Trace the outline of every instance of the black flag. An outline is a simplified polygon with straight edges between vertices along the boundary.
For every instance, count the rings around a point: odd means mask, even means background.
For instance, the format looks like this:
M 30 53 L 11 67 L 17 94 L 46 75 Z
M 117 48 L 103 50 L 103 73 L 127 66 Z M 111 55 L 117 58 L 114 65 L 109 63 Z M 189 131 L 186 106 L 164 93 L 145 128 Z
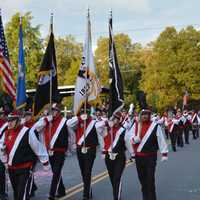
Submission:
M 115 45 L 113 37 L 112 22 L 112 14 L 109 20 L 109 77 L 110 81 L 109 100 L 109 106 L 108 115 L 109 119 L 113 114 L 119 111 L 123 108 L 124 104 L 123 89 L 123 82 L 121 74 L 118 63 Z
M 59 97 L 59 92 L 57 88 L 58 84 L 57 83 L 57 73 L 56 58 L 54 42 L 54 35 L 52 29 L 52 24 L 51 27 L 51 31 L 49 40 L 48 45 L 45 52 L 41 66 L 40 65 L 39 75 L 35 97 L 33 108 L 33 112 L 34 116 L 38 116 L 50 103 L 50 94 L 51 96 L 51 101 L 55 102 L 59 102 L 60 98 Z M 51 87 L 51 91 L 50 93 L 50 89 Z

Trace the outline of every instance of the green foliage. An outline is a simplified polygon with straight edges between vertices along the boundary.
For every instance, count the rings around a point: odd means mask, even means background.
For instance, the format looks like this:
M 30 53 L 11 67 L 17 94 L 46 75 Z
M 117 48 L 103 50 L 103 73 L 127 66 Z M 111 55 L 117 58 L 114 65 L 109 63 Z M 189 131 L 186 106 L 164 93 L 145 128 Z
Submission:
M 200 83 L 200 49 L 199 45 L 200 37 L 200 32 L 196 30 L 192 26 L 183 29 L 178 33 L 174 27 L 169 27 L 164 30 L 160 35 L 156 41 L 154 42 L 149 50 L 151 53 L 149 59 L 145 63 L 145 67 L 142 72 L 142 78 L 140 82 L 140 87 L 146 92 L 148 101 L 151 105 L 155 105 L 159 109 L 163 110 L 166 106 L 173 106 L 177 104 L 177 102 L 182 100 L 183 94 L 186 89 L 190 94 L 190 98 L 196 99 L 200 99 L 200 91 L 199 87 Z
M 118 60 L 122 75 L 124 84 L 124 88 L 126 92 L 131 94 L 130 96 L 126 97 L 127 103 L 127 104 L 134 100 L 135 98 L 136 100 L 135 95 L 138 89 L 139 84 L 139 80 L 141 76 L 141 72 L 142 64 L 140 60 L 142 47 L 137 43 L 132 43 L 132 42 L 129 36 L 125 34 L 118 34 L 114 36 L 114 37 L 118 59 Z M 108 38 L 106 38 L 100 37 L 97 43 L 97 48 L 95 52 L 95 56 L 97 65 L 97 70 L 100 77 L 100 81 L 102 85 L 109 86 L 108 79 L 109 70 L 108 65 Z
M 73 85 L 75 84 L 78 73 L 80 67 L 81 61 L 81 59 L 77 60 L 73 60 L 70 65 L 69 69 L 64 73 L 64 78 L 65 76 L 63 83 L 65 85 Z
M 33 18 L 31 14 L 31 12 L 27 12 L 22 16 L 23 38 L 24 42 L 25 58 L 26 67 L 27 71 L 26 76 L 27 84 L 27 88 L 34 88 L 37 81 L 37 72 L 41 61 L 43 44 L 42 46 L 42 44 L 40 32 L 40 27 L 39 25 L 34 27 L 31 25 L 31 21 Z M 7 24 L 5 30 L 6 37 L 8 44 L 9 51 L 12 68 L 14 72 L 15 79 L 17 79 L 18 60 L 19 38 L 19 29 L 20 13 L 16 13 Z
M 70 35 L 63 38 L 61 38 L 55 39 L 55 44 L 57 60 L 58 78 L 59 85 L 62 85 L 68 83 L 68 80 L 74 78 L 74 73 L 70 74 L 73 69 L 68 73 L 68 70 L 73 67 L 74 63 L 80 63 L 82 50 L 82 46 L 81 44 L 76 42 L 74 37 Z M 74 82 L 69 83 L 72 84 L 74 84 Z
M 136 96 L 141 89 L 146 93 L 148 104 L 153 107 L 162 110 L 169 106 L 180 105 L 185 90 L 189 91 L 191 102 L 197 102 L 200 98 L 200 31 L 196 30 L 191 25 L 186 28 L 178 31 L 173 27 L 168 27 L 161 33 L 157 39 L 143 48 L 140 44 L 134 43 L 128 35 L 121 33 L 114 36 L 119 64 L 124 82 L 125 98 L 126 107 L 133 101 L 137 108 L 138 104 Z M 74 85 L 76 80 L 77 74 L 80 66 L 82 53 L 82 44 L 78 43 L 73 36 L 69 35 L 64 37 L 55 38 L 59 85 Z M 22 22 L 23 26 L 24 37 L 25 59 L 27 71 L 27 88 L 34 88 L 37 81 L 37 72 L 40 65 L 43 54 L 44 47 L 46 47 L 47 38 L 43 41 L 40 34 L 40 26 L 32 26 L 31 22 L 33 18 L 31 13 L 27 12 L 23 16 Z M 7 24 L 5 30 L 6 37 L 8 44 L 11 62 L 15 77 L 17 79 L 18 54 L 19 42 L 19 18 L 20 14 L 16 13 Z M 108 63 L 108 38 L 104 37 L 100 37 L 97 42 L 97 48 L 95 51 L 95 59 L 97 70 L 101 85 L 105 86 L 109 86 L 108 77 L 109 72 Z M 72 107 L 72 97 L 64 99 L 63 104 L 69 108 Z M 2 84 L 0 79 L 0 86 Z

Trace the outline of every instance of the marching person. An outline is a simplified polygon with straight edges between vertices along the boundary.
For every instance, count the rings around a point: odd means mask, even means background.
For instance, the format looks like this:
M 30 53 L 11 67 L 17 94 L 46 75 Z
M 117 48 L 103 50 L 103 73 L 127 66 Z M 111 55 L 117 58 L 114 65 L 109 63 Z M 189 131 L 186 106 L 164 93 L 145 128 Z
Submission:
M 176 150 L 177 141 L 179 130 L 179 118 L 178 120 L 174 114 L 172 115 L 174 116 L 169 116 L 167 122 L 166 121 L 166 126 L 167 126 L 170 139 L 172 148 L 172 149 L 175 153 L 177 149 Z
M 14 111 L 8 115 L 8 128 L 5 132 L 4 136 L 4 140 L 1 144 L 0 149 L 1 149 L 1 153 L 0 157 L 2 161 L 8 169 L 9 176 L 14 193 L 14 200 L 26 200 L 30 198 L 28 193 L 30 186 L 28 183 L 31 172 L 32 167 L 35 160 L 35 155 L 37 155 L 40 161 L 43 165 L 45 170 L 49 170 L 48 154 L 45 148 L 42 143 L 40 143 L 36 136 L 34 131 L 20 124 L 20 118 L 19 114 L 15 111 Z
M 183 115 L 183 116 L 185 119 L 184 128 L 184 132 L 185 144 L 189 144 L 189 135 L 191 128 L 191 124 L 190 119 L 188 115 L 188 111 L 186 110 L 184 110 Z
M 199 133 L 198 130 L 199 132 L 198 125 L 198 118 L 197 114 L 193 109 L 191 112 L 191 119 L 192 129 L 193 139 L 197 139 L 199 137 Z
M 5 168 L 4 164 L 3 164 L 0 159 L 0 200 L 7 200 L 8 198 L 8 194 L 6 192 L 6 175 Z M 5 129 L 6 131 L 7 125 L 6 119 L 4 115 L 4 111 L 3 108 L 0 108 L 0 140 L 2 139 Z
M 105 162 L 108 172 L 110 180 L 112 185 L 113 191 L 113 200 L 120 200 L 121 198 L 121 178 L 125 167 L 126 161 L 126 157 L 125 153 L 127 148 L 129 149 L 130 145 L 125 144 L 130 141 L 126 139 L 126 129 L 122 126 L 123 118 L 121 112 L 117 112 L 112 116 L 114 117 L 112 121 L 106 121 L 98 122 L 96 125 L 97 130 L 99 134 L 103 136 L 103 143 L 102 154 L 104 159 L 105 157 Z M 133 154 L 132 148 L 131 150 L 132 154 Z
M 91 181 L 91 175 L 94 162 L 94 161 L 96 157 L 96 148 L 99 142 L 98 140 L 99 136 L 97 134 L 96 127 L 95 129 L 96 120 L 93 119 L 90 115 L 90 107 L 88 104 L 86 107 L 86 114 L 83 106 L 80 111 L 80 115 L 76 116 L 66 122 L 71 131 L 75 130 L 76 139 L 77 151 L 77 156 L 82 177 L 84 190 L 83 191 L 83 200 L 88 200 L 92 198 Z
M 53 103 L 52 108 L 52 114 L 53 118 L 51 122 L 47 121 L 44 131 L 45 144 L 48 151 L 49 155 L 50 164 L 52 169 L 53 175 L 51 182 L 50 190 L 49 195 L 49 200 L 54 200 L 56 196 L 57 197 L 59 198 L 64 196 L 66 195 L 65 191 L 65 187 L 63 183 L 62 174 L 62 169 L 64 164 L 65 158 L 65 153 L 67 152 L 68 146 L 68 136 L 67 119 L 64 117 L 62 117 L 59 105 L 57 103 Z
M 182 115 L 182 113 L 180 109 L 178 109 L 176 114 L 176 118 L 179 122 L 178 124 L 178 128 L 177 132 L 178 130 L 177 139 L 177 144 L 179 147 L 183 147 L 184 145 L 183 138 L 183 134 L 185 119 Z
M 164 129 L 167 141 L 169 138 L 169 132 L 167 127 L 168 115 L 167 111 L 166 110 L 163 114 L 164 124 Z
M 33 117 L 33 114 L 31 109 L 29 109 L 24 112 L 24 117 L 21 123 L 25 126 L 29 128 L 32 128 L 35 123 L 35 121 Z M 29 193 L 30 197 L 34 197 L 35 195 L 35 193 L 37 189 L 37 187 L 35 183 L 34 176 L 34 169 L 37 163 L 37 159 L 38 160 L 36 156 L 35 161 L 33 165 L 32 174 L 32 176 L 30 178 L 30 191 Z M 38 133 L 39 132 L 35 131 L 37 139 L 38 138 L 39 139 Z
M 159 124 L 151 121 L 151 111 L 146 109 L 141 111 L 140 116 L 139 122 L 135 123 L 134 126 L 133 134 L 132 138 L 135 155 L 136 166 L 139 180 L 141 184 L 142 188 L 143 200 L 156 200 L 155 176 L 156 163 L 157 159 L 157 150 L 159 149 L 162 155 L 162 157 L 161 161 L 165 161 L 169 158 L 167 157 L 168 151 L 168 147 L 166 143 L 164 138 L 163 133 Z

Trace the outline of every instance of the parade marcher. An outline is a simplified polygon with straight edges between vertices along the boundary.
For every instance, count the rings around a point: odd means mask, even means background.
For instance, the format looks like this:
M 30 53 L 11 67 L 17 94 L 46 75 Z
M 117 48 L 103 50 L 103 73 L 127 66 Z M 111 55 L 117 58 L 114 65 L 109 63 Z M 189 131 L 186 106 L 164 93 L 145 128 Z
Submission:
M 157 159 L 157 153 L 158 149 L 159 149 L 162 155 L 162 157 L 161 161 L 165 161 L 169 158 L 167 157 L 168 151 L 168 147 L 166 143 L 164 138 L 163 133 L 159 124 L 155 122 L 151 121 L 151 111 L 146 109 L 141 111 L 139 119 L 139 122 L 134 124 L 133 139 L 133 145 L 135 153 L 136 168 L 137 168 L 138 177 L 142 187 L 143 200 L 156 200 L 155 176 L 155 172 Z
M 33 117 L 33 114 L 31 109 L 29 109 L 25 111 L 24 114 L 24 118 L 22 124 L 27 127 L 30 128 L 32 128 L 35 123 L 35 121 Z M 35 196 L 35 192 L 37 189 L 37 187 L 35 183 L 34 176 L 34 169 L 37 163 L 37 156 L 35 159 L 34 165 L 33 163 L 32 176 L 30 178 L 30 191 L 29 193 L 30 197 L 34 197 Z M 39 140 L 39 137 L 37 131 L 35 131 L 36 135 L 36 136 Z
M 177 137 L 177 144 L 179 147 L 183 147 L 184 145 L 183 138 L 183 134 L 185 119 L 182 115 L 182 113 L 180 109 L 178 109 L 176 115 L 176 119 L 179 120 L 178 126 L 177 129 L 178 127 L 177 132 L 178 130 Z
M 43 165 L 45 170 L 49 170 L 49 166 L 48 155 L 46 150 L 42 143 L 40 143 L 36 136 L 34 131 L 20 124 L 20 117 L 18 112 L 14 111 L 8 115 L 8 128 L 5 132 L 4 136 L 4 140 L 1 144 L 0 149 L 1 149 L 1 153 L 0 157 L 2 161 L 8 169 L 9 176 L 14 193 L 13 192 L 14 200 L 25 200 L 29 199 L 28 190 L 29 192 L 30 186 L 28 183 L 31 172 L 32 167 L 35 160 L 35 155 L 37 155 L 39 160 Z
M 45 144 L 48 151 L 49 155 L 50 164 L 52 169 L 53 175 L 51 182 L 50 190 L 49 195 L 49 200 L 54 200 L 56 196 L 57 197 L 62 197 L 66 195 L 65 191 L 65 187 L 63 183 L 62 174 L 62 169 L 64 164 L 65 158 L 65 153 L 67 152 L 68 146 L 68 136 L 67 119 L 61 115 L 60 107 L 57 103 L 53 103 L 52 108 L 52 112 L 53 118 L 51 122 L 46 124 L 44 132 Z
M 99 134 L 103 136 L 104 140 L 103 139 L 102 152 L 104 158 L 105 156 L 105 162 L 108 172 L 111 183 L 113 190 L 113 200 L 120 200 L 121 198 L 121 180 L 122 174 L 124 170 L 126 162 L 126 157 L 125 152 L 127 147 L 128 148 L 131 146 L 126 144 L 128 141 L 130 144 L 130 140 L 126 140 L 126 129 L 122 126 L 122 122 L 123 118 L 121 112 L 116 112 L 118 113 L 115 113 L 113 117 L 114 117 L 112 121 L 106 121 L 100 122 L 96 124 L 97 132 L 98 130 Z M 131 152 L 133 153 L 132 149 L 131 148 Z
M 3 164 L 0 159 L 0 200 L 7 200 L 8 198 L 8 194 L 6 192 L 6 173 L 4 164 Z M 0 108 L 0 141 L 3 136 L 5 129 L 6 131 L 7 126 L 6 117 L 5 119 L 3 108 Z
M 172 149 L 175 153 L 177 149 L 176 148 L 178 135 L 179 129 L 179 118 L 178 120 L 174 114 L 172 116 L 168 116 L 168 121 L 167 119 L 166 126 L 167 126 L 170 139 L 172 148 Z
M 197 139 L 199 136 L 199 131 L 198 126 L 199 122 L 198 124 L 198 118 L 197 114 L 193 109 L 191 112 L 191 119 L 192 129 L 193 139 Z
M 191 128 L 191 124 L 190 119 L 188 115 L 188 111 L 186 110 L 184 110 L 183 115 L 184 119 L 185 117 L 184 128 L 184 132 L 185 144 L 189 144 L 189 135 Z
M 99 142 L 99 141 L 97 133 L 95 126 L 96 122 L 90 115 L 90 107 L 88 104 L 85 111 L 84 107 L 80 110 L 80 115 L 76 116 L 69 120 L 68 120 L 67 124 L 70 129 L 75 129 L 76 140 L 77 150 L 77 156 L 82 177 L 84 190 L 83 191 L 83 200 L 88 200 L 92 198 L 91 185 L 91 175 L 94 162 L 94 161 L 96 157 L 96 148 Z M 86 111 L 87 113 L 84 112 Z
M 164 123 L 164 127 L 166 138 L 167 139 L 169 139 L 169 132 L 167 126 L 168 117 L 168 113 L 166 112 L 164 112 L 163 115 Z

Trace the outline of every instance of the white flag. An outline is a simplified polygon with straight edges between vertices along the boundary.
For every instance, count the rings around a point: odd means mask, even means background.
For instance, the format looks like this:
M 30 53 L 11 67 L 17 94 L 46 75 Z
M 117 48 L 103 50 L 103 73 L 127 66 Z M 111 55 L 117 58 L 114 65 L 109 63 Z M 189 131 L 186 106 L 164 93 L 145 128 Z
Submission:
M 80 109 L 85 102 L 89 104 L 93 105 L 97 103 L 99 99 L 99 95 L 101 91 L 101 89 L 98 78 L 97 79 L 96 70 L 92 49 L 91 30 L 91 26 L 89 13 L 88 11 L 87 22 L 87 27 L 85 43 L 84 44 L 83 53 L 81 65 L 79 70 L 76 82 L 74 100 L 74 112 L 75 116 L 78 112 L 79 113 Z

